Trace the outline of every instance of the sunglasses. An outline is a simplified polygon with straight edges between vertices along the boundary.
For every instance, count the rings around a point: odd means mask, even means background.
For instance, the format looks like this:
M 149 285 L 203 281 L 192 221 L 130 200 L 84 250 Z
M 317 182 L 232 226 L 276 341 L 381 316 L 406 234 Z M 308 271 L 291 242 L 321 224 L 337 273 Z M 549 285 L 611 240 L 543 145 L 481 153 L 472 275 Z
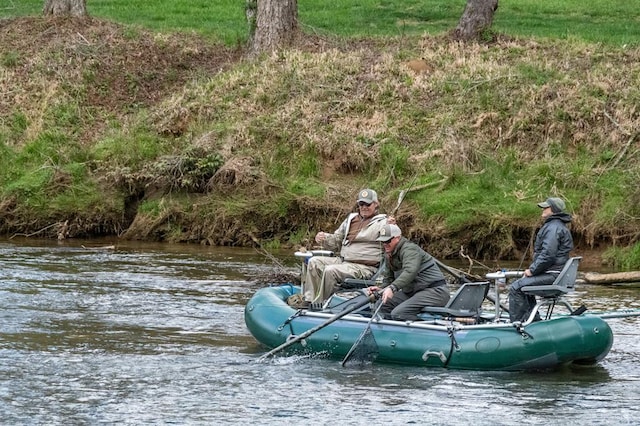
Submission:
M 367 206 L 367 207 L 371 206 L 372 203 L 367 203 L 363 201 L 359 201 L 361 202 L 358 202 L 358 206 L 360 207 Z

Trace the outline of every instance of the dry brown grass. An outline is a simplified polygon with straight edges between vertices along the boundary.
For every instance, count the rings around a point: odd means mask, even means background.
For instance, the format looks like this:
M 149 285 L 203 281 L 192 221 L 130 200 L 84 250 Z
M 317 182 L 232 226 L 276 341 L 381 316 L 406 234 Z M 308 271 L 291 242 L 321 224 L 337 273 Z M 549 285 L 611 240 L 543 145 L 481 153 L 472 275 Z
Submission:
M 504 192 L 510 203 L 530 203 L 550 190 L 574 195 L 576 219 L 574 227 L 580 240 L 593 247 L 605 241 L 637 241 L 639 189 L 629 187 L 623 205 L 602 215 L 600 209 L 613 196 L 598 185 L 614 169 L 640 178 L 639 140 L 640 118 L 640 48 L 616 48 L 562 41 L 545 43 L 503 38 L 491 44 L 463 44 L 439 37 L 351 41 L 305 38 L 297 48 L 250 60 L 237 51 L 211 44 L 195 36 L 152 34 L 93 19 L 84 21 L 23 18 L 0 22 L 0 55 L 8 62 L 0 77 L 0 120 L 6 124 L 17 109 L 27 117 L 28 127 L 17 143 L 26 143 L 47 128 L 56 105 L 74 104 L 80 118 L 76 138 L 90 147 L 102 141 L 107 128 L 119 138 L 135 138 L 135 129 L 148 129 L 165 141 L 175 142 L 176 150 L 189 146 L 220 154 L 226 163 L 207 184 L 208 193 L 195 195 L 191 203 L 176 203 L 157 217 L 140 215 L 133 224 L 119 223 L 137 238 L 165 238 L 221 244 L 253 244 L 250 235 L 286 240 L 295 229 L 331 229 L 351 206 L 353 196 L 360 187 L 376 182 L 387 207 L 395 204 L 396 191 L 416 173 L 441 178 L 445 184 L 428 190 L 443 197 L 457 174 L 471 177 L 486 174 L 486 163 L 503 163 L 505 155 L 513 155 L 514 172 L 536 162 L 563 169 L 545 180 L 537 176 L 516 179 Z M 461 242 L 470 241 L 494 255 L 513 254 L 521 243 L 514 241 L 534 226 L 518 215 L 491 214 L 488 205 L 476 221 L 468 221 L 465 232 L 445 226 L 442 211 L 427 215 L 409 201 L 398 218 L 415 238 L 436 248 L 435 253 L 456 254 Z M 126 175 L 107 162 L 98 168 L 103 184 L 117 187 L 129 196 L 163 197 L 162 191 L 143 190 L 149 179 L 143 167 Z M 292 192 L 295 179 L 323 187 L 324 197 Z M 260 197 L 264 202 L 258 218 L 254 207 L 228 200 Z M 402 171 L 391 166 L 393 154 L 404 150 L 408 157 Z M 300 166 L 308 157 L 316 157 L 318 171 Z M 587 172 L 581 171 L 579 162 L 594 159 Z M 66 182 L 61 174 L 54 183 Z
M 46 126 L 44 115 L 53 105 L 68 102 L 77 103 L 84 117 L 91 125 L 82 128 L 85 142 L 94 143 L 104 128 L 106 119 L 118 120 L 136 110 L 154 105 L 181 87 L 196 75 L 213 75 L 238 60 L 239 54 L 217 45 L 210 44 L 195 36 L 176 35 L 166 36 L 128 30 L 120 25 L 96 19 L 48 18 L 27 17 L 0 21 L 0 55 L 17 55 L 16 64 L 4 68 L 0 80 L 0 116 L 6 116 L 17 109 L 24 113 L 31 124 L 24 140 L 30 140 Z

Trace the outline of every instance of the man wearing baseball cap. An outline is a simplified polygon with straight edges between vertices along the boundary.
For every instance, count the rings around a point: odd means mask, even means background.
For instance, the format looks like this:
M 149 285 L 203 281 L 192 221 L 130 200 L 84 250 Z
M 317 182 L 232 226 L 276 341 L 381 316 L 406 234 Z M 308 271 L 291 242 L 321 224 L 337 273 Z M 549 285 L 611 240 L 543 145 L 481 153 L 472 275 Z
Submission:
M 552 213 L 562 213 L 566 209 L 565 202 L 561 198 L 549 197 L 544 202 L 538 203 L 538 207 L 542 208 L 544 214 L 544 209 L 550 208 Z
M 380 231 L 377 240 L 383 243 L 385 252 L 386 260 L 384 268 L 381 273 L 383 279 L 382 290 L 383 288 L 381 313 L 391 316 L 393 320 L 411 321 L 419 319 L 418 314 L 424 306 L 445 306 L 450 298 L 450 293 L 444 276 L 432 256 L 417 245 L 402 236 L 401 228 L 394 224 L 386 224 Z M 381 288 L 373 285 L 368 291 L 375 292 Z
M 572 219 L 571 215 L 565 212 L 566 204 L 561 198 L 551 197 L 537 204 L 542 210 L 541 216 L 544 223 L 536 235 L 534 247 L 533 261 L 524 272 L 524 276 L 515 281 L 510 285 L 509 296 L 509 313 L 511 322 L 519 321 L 523 322 L 527 320 L 536 303 L 535 296 L 524 294 L 521 289 L 526 286 L 551 285 L 569 258 L 569 254 L 573 247 L 572 236 L 568 226 Z
M 376 191 L 368 188 L 359 191 L 356 200 L 357 212 L 350 213 L 334 233 L 318 232 L 315 237 L 315 241 L 321 245 L 323 249 L 339 252 L 339 256 L 331 257 L 314 256 L 309 259 L 303 279 L 302 286 L 302 293 L 303 299 L 300 304 L 292 307 L 299 308 L 320 305 L 339 289 L 339 284 L 348 278 L 368 279 L 376 272 L 382 258 L 382 248 L 380 243 L 376 241 L 380 230 L 389 221 L 396 221 L 383 214 L 378 213 L 379 203 Z

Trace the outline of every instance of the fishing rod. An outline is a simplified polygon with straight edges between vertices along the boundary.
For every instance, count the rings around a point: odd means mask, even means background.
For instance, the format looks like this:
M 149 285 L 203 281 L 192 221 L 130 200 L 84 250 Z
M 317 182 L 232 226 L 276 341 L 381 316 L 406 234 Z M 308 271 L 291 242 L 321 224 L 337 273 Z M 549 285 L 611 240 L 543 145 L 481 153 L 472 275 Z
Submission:
M 390 215 L 391 217 L 395 217 L 407 193 L 410 191 L 418 176 L 418 174 L 415 174 L 408 188 L 406 189 L 401 190 L 401 191 L 398 198 L 397 204 L 393 210 Z
M 531 246 L 532 242 L 534 238 L 534 234 L 532 233 L 530 236 L 528 244 L 524 252 L 519 265 L 517 269 L 519 270 L 521 269 L 525 259 Z

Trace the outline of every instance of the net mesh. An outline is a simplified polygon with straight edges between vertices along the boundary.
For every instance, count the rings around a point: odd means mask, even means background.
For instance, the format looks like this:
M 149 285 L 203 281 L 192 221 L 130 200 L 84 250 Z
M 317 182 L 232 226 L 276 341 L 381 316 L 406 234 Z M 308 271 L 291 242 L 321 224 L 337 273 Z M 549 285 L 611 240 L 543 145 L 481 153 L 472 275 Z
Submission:
M 379 349 L 376 341 L 371 329 L 371 323 L 377 316 L 382 304 L 380 300 L 377 307 L 373 313 L 371 319 L 350 350 L 342 361 L 342 366 L 353 365 L 360 365 L 373 363 L 379 354 Z
M 377 343 L 369 325 L 368 325 L 360 336 L 358 341 L 354 344 L 342 362 L 342 366 L 352 366 L 370 364 L 374 362 L 378 355 L 379 351 Z

